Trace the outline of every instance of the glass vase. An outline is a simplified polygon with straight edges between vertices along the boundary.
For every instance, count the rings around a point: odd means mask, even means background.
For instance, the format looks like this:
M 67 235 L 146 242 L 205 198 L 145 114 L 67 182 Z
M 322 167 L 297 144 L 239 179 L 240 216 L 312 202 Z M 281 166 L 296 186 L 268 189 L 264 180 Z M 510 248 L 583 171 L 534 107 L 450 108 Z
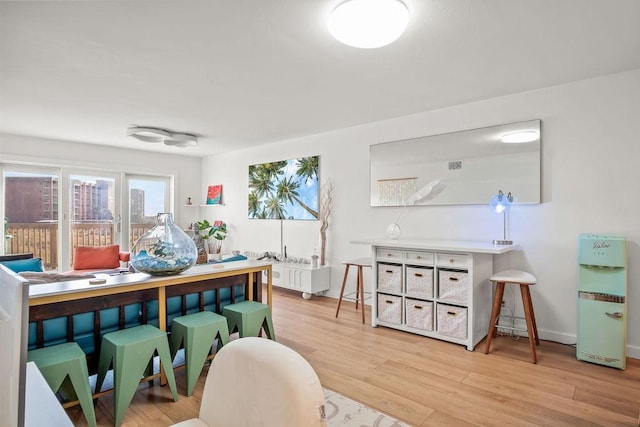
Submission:
M 158 213 L 156 225 L 141 236 L 135 244 L 131 252 L 131 265 L 138 271 L 153 275 L 175 275 L 192 267 L 196 262 L 198 254 L 196 246 L 192 239 L 180 228 L 173 223 L 172 213 Z

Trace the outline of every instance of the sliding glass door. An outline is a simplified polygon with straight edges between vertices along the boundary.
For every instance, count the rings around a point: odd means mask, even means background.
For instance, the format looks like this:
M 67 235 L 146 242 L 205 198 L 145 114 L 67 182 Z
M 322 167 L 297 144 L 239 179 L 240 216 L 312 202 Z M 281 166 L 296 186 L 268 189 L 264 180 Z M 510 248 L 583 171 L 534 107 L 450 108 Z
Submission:
M 64 178 L 68 179 L 69 209 L 69 229 L 66 233 L 69 237 L 68 251 L 64 251 L 70 255 L 68 268 L 73 266 L 73 254 L 77 246 L 101 246 L 121 243 L 119 218 L 121 217 L 119 198 L 120 174 L 71 173 Z
M 128 215 L 123 222 L 126 236 L 123 236 L 128 243 L 131 249 L 139 237 L 156 224 L 157 213 L 170 212 L 170 197 L 171 179 L 168 177 L 157 177 L 134 175 L 126 175 L 126 186 L 128 195 Z
M 56 168 L 0 164 L 0 170 L 3 178 L 0 182 L 0 194 L 4 202 L 0 207 L 0 212 L 4 217 L 4 226 L 1 236 L 3 243 L 0 252 L 6 254 L 31 253 L 43 260 L 45 270 L 66 271 L 72 269 L 74 249 L 78 246 L 97 246 L 117 244 L 124 250 L 130 250 L 139 237 L 155 224 L 157 213 L 172 212 L 172 176 L 129 175 L 122 172 L 98 172 L 91 170 Z
M 60 191 L 59 186 L 60 178 L 59 171 L 42 168 L 26 168 L 16 167 L 3 167 L 2 193 L 4 197 L 3 211 L 4 223 L 3 235 L 4 243 L 3 250 L 5 254 L 31 253 L 36 257 L 40 257 L 46 270 L 57 270 L 60 263 L 59 255 L 60 219 Z

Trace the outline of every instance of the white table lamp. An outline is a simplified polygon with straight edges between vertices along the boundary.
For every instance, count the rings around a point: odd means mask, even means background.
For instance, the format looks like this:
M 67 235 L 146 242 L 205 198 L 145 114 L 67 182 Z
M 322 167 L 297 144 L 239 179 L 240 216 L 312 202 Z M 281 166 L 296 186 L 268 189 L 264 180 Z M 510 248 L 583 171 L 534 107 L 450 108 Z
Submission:
M 503 240 L 493 240 L 493 245 L 509 245 L 513 244 L 513 241 L 507 239 L 507 217 L 508 211 L 510 206 L 513 201 L 513 197 L 510 192 L 505 196 L 503 192 L 499 190 L 498 194 L 492 197 L 489 203 L 490 208 L 495 212 L 499 214 L 503 214 Z

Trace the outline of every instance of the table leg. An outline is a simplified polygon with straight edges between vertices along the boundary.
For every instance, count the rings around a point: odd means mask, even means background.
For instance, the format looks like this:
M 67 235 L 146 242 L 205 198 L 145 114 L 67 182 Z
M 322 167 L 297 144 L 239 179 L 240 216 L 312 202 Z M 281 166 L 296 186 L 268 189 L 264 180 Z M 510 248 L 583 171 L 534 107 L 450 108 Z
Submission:
M 167 332 L 166 296 L 165 287 L 161 285 L 158 289 L 158 312 L 159 318 L 158 320 L 159 324 L 159 328 L 163 331 Z M 167 383 L 166 374 L 160 363 L 160 385 L 166 385 Z
M 272 268 L 270 265 L 267 270 L 267 303 L 272 309 Z

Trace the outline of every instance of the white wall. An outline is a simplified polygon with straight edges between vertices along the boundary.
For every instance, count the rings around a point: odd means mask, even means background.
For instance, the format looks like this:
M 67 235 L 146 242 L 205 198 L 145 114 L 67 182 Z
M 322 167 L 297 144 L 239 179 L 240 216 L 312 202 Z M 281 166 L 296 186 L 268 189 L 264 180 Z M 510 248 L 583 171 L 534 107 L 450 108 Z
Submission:
M 368 168 L 368 151 L 371 144 L 532 119 L 542 119 L 542 204 L 514 206 L 510 214 L 510 235 L 523 249 L 495 259 L 496 270 L 509 267 L 531 271 L 539 280 L 532 292 L 541 337 L 568 343 L 576 342 L 577 236 L 583 232 L 621 234 L 628 237 L 629 319 L 628 339 L 631 357 L 640 357 L 640 248 L 640 199 L 637 188 L 640 177 L 640 150 L 636 123 L 640 114 L 640 69 L 629 72 L 523 93 L 448 108 L 211 157 L 203 159 L 202 195 L 209 184 L 223 184 L 225 206 L 207 208 L 200 214 L 209 219 L 222 219 L 230 223 L 230 231 L 225 250 L 258 251 L 279 250 L 280 226 L 278 221 L 247 220 L 247 167 L 252 164 L 320 154 L 321 182 L 330 179 L 335 185 L 333 206 L 328 233 L 328 263 L 333 266 L 330 296 L 337 296 L 342 278 L 341 260 L 370 255 L 369 247 L 350 244 L 351 240 L 383 236 L 386 226 L 397 216 L 398 208 L 373 208 L 369 207 Z M 441 207 L 412 207 L 402 218 L 403 237 L 489 241 L 502 235 L 502 219 L 484 206 L 445 206 Z M 291 256 L 309 256 L 318 242 L 319 223 L 288 221 L 284 223 L 284 241 Z M 364 278 L 370 288 L 371 274 Z
M 97 171 L 122 171 L 133 173 L 160 175 L 175 175 L 175 206 L 174 219 L 176 223 L 183 227 L 187 226 L 192 219 L 192 209 L 185 208 L 186 199 L 199 191 L 201 176 L 201 162 L 200 158 L 181 155 L 170 155 L 139 150 L 124 149 L 92 144 L 86 144 L 7 134 L 1 134 L 0 139 L 0 162 L 48 165 L 76 167 L 93 169 Z

